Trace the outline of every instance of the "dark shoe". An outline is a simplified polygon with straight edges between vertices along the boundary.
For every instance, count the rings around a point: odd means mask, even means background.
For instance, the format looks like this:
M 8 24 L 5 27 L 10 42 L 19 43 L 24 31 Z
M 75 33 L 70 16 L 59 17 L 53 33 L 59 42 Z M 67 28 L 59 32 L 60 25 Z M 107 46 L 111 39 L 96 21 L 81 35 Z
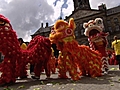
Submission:
M 30 73 L 33 77 L 35 74 L 34 72 L 30 72 Z
M 107 68 L 105 68 L 105 70 L 107 73 L 109 69 Z
M 41 78 L 37 76 L 31 76 L 32 79 L 37 79 L 37 80 Z
M 26 76 L 22 76 L 24 77 L 20 77 L 20 79 L 26 79 L 28 77 Z
M 27 76 L 23 76 L 25 77 L 17 77 L 16 80 L 27 79 Z

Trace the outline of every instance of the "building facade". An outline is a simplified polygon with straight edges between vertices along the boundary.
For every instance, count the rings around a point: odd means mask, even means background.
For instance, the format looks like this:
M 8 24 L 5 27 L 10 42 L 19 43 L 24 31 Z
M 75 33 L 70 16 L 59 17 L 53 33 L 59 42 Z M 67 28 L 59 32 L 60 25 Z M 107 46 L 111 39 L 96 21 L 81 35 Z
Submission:
M 88 44 L 88 40 L 87 38 L 84 34 L 84 32 L 83 23 L 93 19 L 94 20 L 96 18 L 101 18 L 103 19 L 104 27 L 105 27 L 104 32 L 109 32 L 108 41 L 109 42 L 108 47 L 112 46 L 111 45 L 112 39 L 113 41 L 113 36 L 116 35 L 117 35 L 119 39 L 120 37 L 120 10 L 120 6 L 112 7 L 114 8 L 107 9 L 105 4 L 103 4 L 99 6 L 98 5 L 98 9 L 91 9 L 90 5 L 89 0 L 73 0 L 74 6 L 74 10 L 71 15 L 65 17 L 66 22 L 67 21 L 71 18 L 74 18 L 76 24 L 76 28 L 75 33 L 76 39 L 79 43 L 80 44 L 90 45 Z M 31 34 L 32 38 L 36 35 L 40 35 L 48 37 L 51 30 L 51 26 L 47 26 L 49 25 L 47 23 L 45 29 L 42 24 L 41 26 L 32 36 Z
M 32 35 L 30 36 L 33 38 L 37 35 L 46 36 L 44 37 L 49 37 L 50 31 L 51 33 L 51 27 L 53 26 L 49 26 L 47 22 L 45 27 L 43 27 L 43 23 L 41 23 L 41 27 Z

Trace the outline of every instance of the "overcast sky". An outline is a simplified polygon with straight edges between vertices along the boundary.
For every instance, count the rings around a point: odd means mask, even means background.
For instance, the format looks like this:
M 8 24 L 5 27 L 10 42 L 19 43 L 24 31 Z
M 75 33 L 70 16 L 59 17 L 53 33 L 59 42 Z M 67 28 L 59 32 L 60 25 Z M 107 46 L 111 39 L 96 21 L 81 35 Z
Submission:
M 11 22 L 12 25 L 14 30 L 16 31 L 18 38 L 21 37 L 25 40 L 23 41 L 29 41 L 31 40 L 31 36 L 30 35 L 34 34 L 41 26 L 41 22 L 42 24 L 43 22 L 45 27 L 45 23 L 48 22 L 50 26 L 51 25 L 55 23 L 54 22 L 61 16 L 62 16 L 63 20 L 65 16 L 69 16 L 72 12 L 74 9 L 73 4 L 73 0 L 0 0 L 0 14 L 2 14 L 7 17 L 8 17 Z M 106 4 L 107 8 L 111 8 L 120 5 L 120 0 L 90 0 L 90 5 L 92 9 L 98 9 L 98 6 L 102 4 L 102 3 Z

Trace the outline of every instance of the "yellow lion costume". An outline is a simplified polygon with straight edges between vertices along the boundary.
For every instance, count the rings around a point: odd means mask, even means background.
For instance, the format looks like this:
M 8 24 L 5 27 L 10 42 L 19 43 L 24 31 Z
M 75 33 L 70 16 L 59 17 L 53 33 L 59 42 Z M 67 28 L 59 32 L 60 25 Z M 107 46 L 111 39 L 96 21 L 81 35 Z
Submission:
M 67 22 L 63 20 L 57 20 L 52 29 L 50 34 L 49 38 L 51 42 L 56 44 L 59 51 L 60 50 L 61 52 L 59 56 L 58 66 L 59 72 L 59 78 L 68 78 L 66 74 L 67 70 L 69 73 L 70 77 L 74 80 L 79 80 L 81 75 L 88 75 L 92 77 L 102 76 L 101 75 L 102 71 L 101 69 L 102 65 L 101 60 L 101 54 L 93 50 L 92 50 L 87 46 L 83 45 L 79 45 L 77 41 L 75 40 L 74 31 L 76 27 L 75 23 L 73 18 L 72 18 L 68 21 L 70 22 Z

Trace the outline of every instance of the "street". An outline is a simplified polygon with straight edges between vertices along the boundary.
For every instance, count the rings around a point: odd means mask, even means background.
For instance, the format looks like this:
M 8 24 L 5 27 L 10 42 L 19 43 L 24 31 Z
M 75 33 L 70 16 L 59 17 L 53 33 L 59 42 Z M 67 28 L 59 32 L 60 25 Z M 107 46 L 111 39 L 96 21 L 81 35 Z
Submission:
M 27 79 L 19 80 L 17 80 L 15 84 L 8 87 L 9 88 L 5 87 L 0 87 L 0 90 L 120 90 L 120 71 L 118 69 L 118 65 L 111 65 L 110 68 L 110 70 L 108 74 L 101 77 L 92 78 L 90 77 L 86 77 L 88 76 L 81 77 L 81 79 L 77 81 L 73 81 L 70 79 L 59 79 L 58 77 L 58 73 L 54 74 L 51 75 L 51 79 L 47 80 L 45 75 L 43 72 L 42 75 L 39 77 L 42 79 L 38 80 L 34 80 L 30 78 L 29 70 L 28 73 L 29 75 Z

